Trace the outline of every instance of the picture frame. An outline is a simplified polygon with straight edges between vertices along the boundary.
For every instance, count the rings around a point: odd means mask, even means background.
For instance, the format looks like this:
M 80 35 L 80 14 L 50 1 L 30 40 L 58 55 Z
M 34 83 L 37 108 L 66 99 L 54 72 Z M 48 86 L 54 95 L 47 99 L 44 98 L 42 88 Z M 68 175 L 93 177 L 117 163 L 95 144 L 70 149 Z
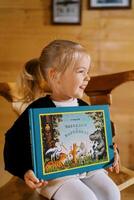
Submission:
M 81 13 L 82 1 L 80 0 L 52 0 L 52 24 L 63 25 L 80 25 L 81 23 Z
M 131 8 L 131 0 L 89 0 L 89 9 L 127 9 Z
M 109 109 L 108 105 L 102 105 L 98 106 L 91 106 L 69 107 L 40 108 L 34 108 L 29 109 L 29 115 L 31 139 L 32 154 L 34 170 L 35 175 L 40 179 L 47 180 L 65 176 L 77 174 L 111 166 L 114 160 L 114 153 L 113 149 L 112 138 L 111 123 L 109 115 Z

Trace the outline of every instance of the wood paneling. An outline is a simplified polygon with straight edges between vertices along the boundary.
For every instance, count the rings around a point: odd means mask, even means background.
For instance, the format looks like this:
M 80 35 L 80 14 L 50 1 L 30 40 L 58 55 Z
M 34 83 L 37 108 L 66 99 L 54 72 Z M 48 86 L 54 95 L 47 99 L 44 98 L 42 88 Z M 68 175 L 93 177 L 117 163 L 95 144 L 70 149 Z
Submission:
M 88 7 L 87 0 L 83 0 L 82 11 L 82 25 L 75 26 L 55 25 L 51 25 L 51 0 L 46 1 L 42 0 L 1 0 L 0 3 L 0 81 L 15 81 L 16 77 L 24 63 L 28 60 L 34 57 L 38 57 L 42 48 L 49 42 L 54 39 L 67 39 L 79 42 L 87 48 L 92 58 L 92 65 L 91 74 L 95 75 L 113 73 L 134 69 L 134 0 L 132 9 L 121 10 L 89 10 Z M 122 162 L 129 167 L 134 168 L 134 158 L 130 152 L 134 152 L 134 143 L 132 139 L 134 136 L 133 124 L 134 116 L 134 103 L 133 105 L 134 97 L 134 83 L 126 83 L 113 91 L 113 103 L 111 109 L 112 116 L 117 126 L 117 139 L 121 149 Z M 13 119 L 10 116 L 8 112 L 9 108 L 5 106 L 2 99 L 0 102 L 2 109 L 0 108 L 1 125 L 1 130 L 8 128 L 9 125 Z M 6 112 L 6 121 L 5 117 L 1 117 L 5 115 Z

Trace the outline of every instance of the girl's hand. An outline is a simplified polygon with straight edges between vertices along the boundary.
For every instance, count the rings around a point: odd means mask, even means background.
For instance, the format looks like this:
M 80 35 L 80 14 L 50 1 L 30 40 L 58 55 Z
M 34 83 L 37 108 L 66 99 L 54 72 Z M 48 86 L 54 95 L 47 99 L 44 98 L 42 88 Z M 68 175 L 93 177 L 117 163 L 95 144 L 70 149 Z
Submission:
M 41 180 L 40 180 L 37 178 L 32 170 L 29 170 L 25 173 L 24 178 L 26 185 L 27 185 L 32 189 L 36 189 L 47 185 L 49 183 L 47 181 Z
M 116 173 L 119 173 L 120 169 L 120 161 L 119 154 L 117 148 L 117 144 L 114 144 L 114 162 L 111 168 L 110 166 L 108 169 L 111 173 L 112 172 L 115 170 Z

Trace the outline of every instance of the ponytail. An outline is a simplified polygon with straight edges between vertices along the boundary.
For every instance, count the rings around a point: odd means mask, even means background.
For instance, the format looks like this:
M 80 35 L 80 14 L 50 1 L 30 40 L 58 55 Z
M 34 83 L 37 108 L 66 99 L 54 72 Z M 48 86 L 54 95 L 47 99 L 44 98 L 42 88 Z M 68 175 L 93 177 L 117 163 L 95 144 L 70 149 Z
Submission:
M 45 91 L 44 90 L 41 83 L 45 81 L 42 75 L 40 68 L 39 60 L 36 58 L 29 60 L 24 66 L 22 72 L 20 73 L 17 81 L 18 93 L 21 98 L 22 101 L 27 102 L 31 102 L 36 98 L 42 96 Z

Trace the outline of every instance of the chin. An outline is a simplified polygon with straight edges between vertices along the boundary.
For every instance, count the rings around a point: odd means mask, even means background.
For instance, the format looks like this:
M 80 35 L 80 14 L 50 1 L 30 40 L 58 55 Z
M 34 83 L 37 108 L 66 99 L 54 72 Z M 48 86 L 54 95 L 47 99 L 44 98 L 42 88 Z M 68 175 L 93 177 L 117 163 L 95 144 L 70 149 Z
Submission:
M 75 95 L 76 98 L 80 98 L 80 100 L 83 96 L 83 93 L 80 93 Z

